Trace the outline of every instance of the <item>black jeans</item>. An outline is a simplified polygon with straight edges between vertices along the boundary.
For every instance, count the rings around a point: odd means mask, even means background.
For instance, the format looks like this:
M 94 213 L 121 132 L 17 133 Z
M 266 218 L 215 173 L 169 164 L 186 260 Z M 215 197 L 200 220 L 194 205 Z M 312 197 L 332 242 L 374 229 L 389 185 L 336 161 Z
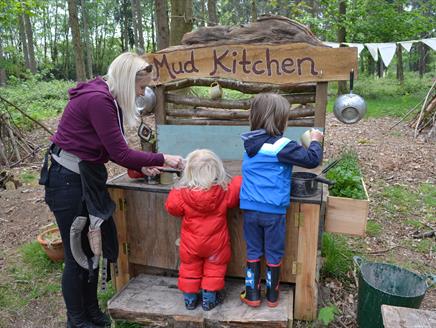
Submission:
M 87 215 L 86 209 L 81 207 L 82 197 L 82 188 L 80 175 L 73 172 L 65 168 L 53 160 L 48 172 L 48 180 L 45 185 L 45 200 L 56 219 L 60 232 L 63 243 L 65 258 L 64 262 L 65 264 L 62 279 L 62 291 L 67 310 L 68 317 L 75 322 L 79 323 L 86 320 L 86 310 L 91 306 L 98 306 L 97 295 L 98 269 L 96 269 L 91 280 L 89 282 L 89 271 L 79 266 L 73 257 L 70 245 L 70 228 L 76 216 L 80 215 Z M 82 235 L 82 248 L 87 256 L 92 255 L 86 235 L 87 227 L 84 227 Z

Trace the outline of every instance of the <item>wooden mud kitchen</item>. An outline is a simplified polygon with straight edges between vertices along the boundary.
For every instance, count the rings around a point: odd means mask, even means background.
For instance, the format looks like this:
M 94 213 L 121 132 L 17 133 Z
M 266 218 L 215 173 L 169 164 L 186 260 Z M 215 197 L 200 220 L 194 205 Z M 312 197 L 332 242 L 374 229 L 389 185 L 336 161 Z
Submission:
M 261 17 L 258 21 L 242 27 L 230 28 L 222 26 L 203 28 L 185 35 L 181 46 L 172 47 L 145 56 L 154 65 L 156 104 L 154 112 L 156 126 L 152 129 L 156 137 L 155 150 L 185 156 L 196 148 L 209 148 L 218 154 L 224 161 L 227 172 L 231 175 L 240 174 L 243 145 L 239 134 L 248 131 L 249 94 L 264 92 L 276 92 L 282 94 L 291 104 L 286 137 L 296 140 L 308 129 L 315 127 L 323 131 L 325 127 L 328 81 L 348 80 L 351 69 L 357 70 L 357 48 L 330 48 L 324 45 L 305 27 L 285 17 Z M 120 249 L 119 259 L 113 275 L 117 293 L 109 302 L 109 312 L 113 319 L 140 323 L 147 327 L 267 327 L 292 327 L 292 319 L 315 320 L 317 313 L 317 286 L 320 261 L 320 238 L 323 231 L 328 189 L 322 187 L 311 197 L 291 196 L 291 205 L 287 213 L 287 234 L 285 255 L 281 275 L 281 289 L 280 302 L 278 308 L 268 308 L 264 303 L 258 308 L 250 308 L 240 302 L 239 293 L 244 289 L 245 265 L 245 246 L 241 211 L 237 209 L 229 211 L 228 218 L 232 247 L 232 260 L 228 267 L 225 299 L 223 304 L 208 312 L 203 311 L 200 307 L 192 311 L 186 311 L 181 293 L 177 288 L 178 248 L 181 220 L 166 214 L 164 204 L 172 184 L 161 184 L 121 175 L 108 182 L 110 193 L 117 206 L 114 218 L 117 226 Z M 230 95 L 241 100 L 228 100 L 221 97 L 224 88 L 224 97 Z M 320 173 L 318 168 L 310 171 Z M 294 171 L 302 170 L 294 166 Z

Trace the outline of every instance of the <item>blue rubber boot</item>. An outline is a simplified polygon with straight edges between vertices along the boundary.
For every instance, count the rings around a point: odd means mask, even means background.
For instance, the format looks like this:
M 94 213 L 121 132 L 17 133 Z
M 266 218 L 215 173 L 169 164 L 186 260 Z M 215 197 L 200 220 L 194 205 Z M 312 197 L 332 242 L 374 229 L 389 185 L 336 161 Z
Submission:
M 185 304 L 186 309 L 189 310 L 193 310 L 197 307 L 199 299 L 198 294 L 194 293 L 183 293 Z
M 203 290 L 202 297 L 202 307 L 204 311 L 208 311 L 211 310 L 223 302 L 223 298 L 221 294 L 219 292 Z

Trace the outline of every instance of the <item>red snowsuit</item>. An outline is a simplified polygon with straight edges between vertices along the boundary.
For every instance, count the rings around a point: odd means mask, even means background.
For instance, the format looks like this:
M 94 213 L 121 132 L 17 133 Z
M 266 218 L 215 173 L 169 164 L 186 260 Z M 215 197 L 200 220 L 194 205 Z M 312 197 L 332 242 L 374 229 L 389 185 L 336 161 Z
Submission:
M 224 288 L 224 278 L 231 255 L 230 238 L 227 225 L 227 209 L 239 206 L 239 194 L 242 178 L 238 175 L 229 184 L 226 190 L 216 184 L 208 190 L 200 190 L 196 191 L 188 188 L 175 189 L 171 190 L 165 205 L 168 213 L 174 216 L 182 217 L 182 222 L 180 244 L 180 264 L 178 285 L 179 289 L 186 293 L 198 293 L 200 288 L 210 291 L 217 291 Z

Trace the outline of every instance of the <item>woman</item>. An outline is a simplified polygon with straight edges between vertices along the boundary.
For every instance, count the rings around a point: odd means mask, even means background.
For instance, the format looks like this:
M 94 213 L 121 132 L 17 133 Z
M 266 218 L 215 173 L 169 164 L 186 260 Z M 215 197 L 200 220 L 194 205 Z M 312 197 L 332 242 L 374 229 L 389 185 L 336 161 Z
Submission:
M 114 262 L 118 254 L 118 248 L 112 215 L 115 205 L 110 199 L 106 186 L 107 173 L 104 164 L 110 160 L 126 168 L 140 171 L 149 176 L 160 173 L 154 166 L 165 165 L 176 168 L 181 168 L 183 162 L 180 156 L 156 153 L 150 153 L 129 149 L 123 131 L 123 118 L 132 126 L 136 120 L 135 97 L 143 95 L 144 89 L 151 81 L 152 66 L 139 56 L 132 53 L 123 53 L 112 62 L 105 77 L 82 83 L 69 90 L 70 99 L 65 109 L 56 132 L 51 139 L 53 143 L 48 152 L 51 156 L 51 165 L 47 171 L 47 157 L 41 175 L 40 183 L 45 185 L 47 203 L 54 214 L 61 233 L 65 255 L 65 265 L 62 280 L 62 290 L 67 310 L 67 327 L 87 327 L 110 326 L 110 318 L 100 310 L 97 299 L 98 263 L 89 262 L 87 269 L 75 260 L 75 247 L 71 248 L 70 241 L 74 229 L 71 229 L 77 216 L 90 217 L 92 223 L 99 222 L 95 225 L 100 227 L 103 241 L 103 256 Z M 89 261 L 93 256 L 86 234 L 82 233 L 81 240 L 83 252 Z M 112 248 L 104 246 L 107 239 L 112 241 Z

